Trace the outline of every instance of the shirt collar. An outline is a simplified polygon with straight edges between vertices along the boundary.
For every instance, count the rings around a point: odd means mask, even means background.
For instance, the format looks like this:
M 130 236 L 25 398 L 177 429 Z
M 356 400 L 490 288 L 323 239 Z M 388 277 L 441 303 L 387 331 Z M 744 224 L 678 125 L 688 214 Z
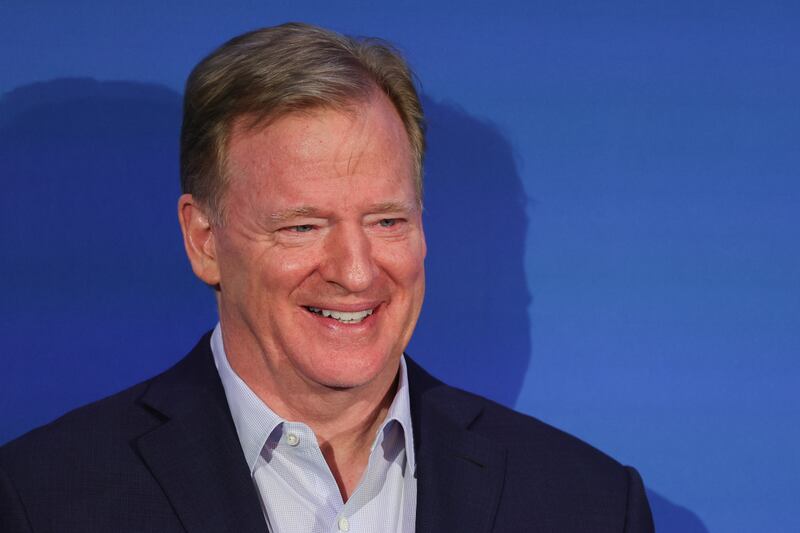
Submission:
M 247 463 L 252 473 L 257 460 L 268 438 L 284 421 L 265 404 L 235 372 L 230 365 L 224 349 L 221 328 L 219 322 L 212 333 L 210 344 L 216 367 L 221 379 L 229 407 Z
M 234 371 L 230 365 L 224 348 L 220 323 L 218 323 L 213 331 L 210 342 L 215 364 L 220 377 L 245 458 L 252 474 L 266 441 L 285 421 L 267 406 Z M 394 420 L 402 427 L 407 461 L 413 472 L 416 464 L 415 460 L 407 370 L 405 356 L 400 357 L 399 375 L 396 394 L 390 406 L 385 420 L 378 431 L 373 449 L 381 439 L 381 435 Z

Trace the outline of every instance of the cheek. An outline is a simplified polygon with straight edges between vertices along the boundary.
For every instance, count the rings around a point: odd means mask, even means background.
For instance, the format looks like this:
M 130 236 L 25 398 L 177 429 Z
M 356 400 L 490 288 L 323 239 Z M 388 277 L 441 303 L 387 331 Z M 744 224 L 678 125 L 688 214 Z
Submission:
M 307 250 L 287 250 L 274 243 L 261 238 L 248 238 L 238 235 L 232 238 L 220 239 L 218 261 L 224 277 L 233 282 L 251 289 L 258 288 L 262 290 L 290 285 L 313 268 L 313 262 L 318 255 Z
M 231 296 L 235 293 L 242 293 L 246 288 L 250 274 L 249 269 L 253 262 L 248 260 L 247 248 L 238 248 L 229 239 L 218 238 L 216 247 L 217 257 L 217 261 L 220 273 L 220 284 L 223 294 L 227 293 Z
M 265 270 L 272 272 L 276 276 L 282 278 L 289 278 L 300 275 L 314 268 L 313 261 L 317 254 L 306 253 L 300 254 L 276 254 L 268 259 L 269 264 Z
M 386 258 L 385 263 L 388 269 L 398 281 L 409 283 L 413 283 L 420 278 L 424 278 L 424 266 L 425 250 L 424 243 L 416 243 L 412 246 L 410 246 L 400 249 L 392 249 Z
M 254 278 L 258 280 L 256 288 L 279 297 L 276 299 L 271 299 L 265 305 L 274 305 L 284 303 L 280 297 L 291 297 L 294 291 L 306 286 L 310 281 L 317 266 L 318 254 L 310 251 L 287 253 L 280 253 L 272 249 L 261 258 L 261 265 L 254 274 Z

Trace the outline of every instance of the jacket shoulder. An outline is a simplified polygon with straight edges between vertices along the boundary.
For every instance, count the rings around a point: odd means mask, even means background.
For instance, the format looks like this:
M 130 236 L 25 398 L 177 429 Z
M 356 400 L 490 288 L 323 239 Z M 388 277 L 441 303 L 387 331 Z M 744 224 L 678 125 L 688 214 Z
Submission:
M 451 420 L 458 426 L 508 450 L 510 460 L 516 460 L 522 463 L 551 464 L 555 467 L 565 464 L 579 464 L 603 471 L 620 472 L 623 467 L 619 462 L 582 440 L 534 417 L 514 410 L 489 399 L 446 384 L 429 374 L 415 362 L 407 357 L 413 412 L 415 408 L 434 408 L 443 415 L 441 420 Z
M 505 450 L 506 464 L 503 494 L 495 525 L 498 531 L 518 531 L 519 520 L 543 520 L 557 525 L 557 531 L 623 531 L 652 533 L 653 529 L 652 518 L 643 484 L 636 470 L 626 466 L 584 441 L 536 418 L 515 411 L 490 400 L 455 388 L 444 386 L 440 397 L 448 397 L 450 401 L 477 414 L 466 428 L 469 432 Z
M 169 370 L 106 398 L 81 407 L 0 447 L 0 530 L 25 531 L 23 524 L 36 531 L 103 531 L 126 530 L 167 532 L 181 529 L 177 517 L 158 482 L 141 456 L 140 440 L 170 421 L 168 416 L 154 407 L 149 400 L 155 390 L 170 390 L 174 385 L 178 399 L 186 396 L 186 407 L 203 410 L 202 396 L 207 388 L 213 389 L 213 366 L 206 351 L 196 349 Z
M 149 379 L 106 398 L 91 403 L 73 410 L 48 423 L 17 438 L 0 447 L 0 467 L 10 473 L 35 471 L 41 468 L 52 469 L 51 462 L 68 465 L 82 459 L 98 461 L 108 452 L 118 448 L 101 445 L 118 441 L 123 442 L 145 431 L 159 421 L 158 417 L 138 404 L 138 400 L 145 392 L 149 384 Z
M 618 473 L 623 467 L 618 461 L 583 440 L 537 418 L 514 410 L 484 397 L 445 385 L 448 394 L 456 401 L 474 406 L 478 414 L 469 426 L 469 430 L 502 445 L 509 450 L 510 458 L 518 458 L 522 462 L 526 456 L 536 462 L 547 461 L 554 465 L 577 465 L 594 470 Z
M 208 345 L 209 332 L 197 344 L 189 353 L 170 368 L 159 374 L 112 395 L 77 408 L 42 426 L 22 435 L 0 447 L 0 466 L 10 468 L 19 463 L 26 463 L 25 458 L 37 457 L 44 461 L 52 453 L 63 458 L 67 450 L 75 454 L 91 453 L 95 460 L 101 458 L 106 450 L 114 449 L 112 445 L 121 441 L 125 442 L 164 422 L 164 416 L 157 410 L 151 408 L 143 399 L 153 383 L 162 382 L 180 387 L 187 382 L 194 384 L 215 381 L 207 367 L 212 367 Z

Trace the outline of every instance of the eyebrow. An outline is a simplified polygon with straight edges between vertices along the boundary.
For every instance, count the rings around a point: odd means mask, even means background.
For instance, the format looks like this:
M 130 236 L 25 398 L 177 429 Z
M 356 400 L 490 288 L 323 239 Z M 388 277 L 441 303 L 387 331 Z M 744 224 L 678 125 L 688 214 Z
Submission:
M 269 215 L 270 220 L 281 222 L 303 217 L 317 217 L 321 216 L 321 211 L 313 206 L 299 206 L 282 211 L 273 213 Z
M 321 218 L 325 217 L 323 211 L 313 206 L 299 206 L 270 214 L 269 219 L 276 222 L 284 222 L 303 217 Z M 370 205 L 366 212 L 373 214 L 375 213 L 398 212 L 408 213 L 413 212 L 417 209 L 416 203 L 388 201 Z
M 413 212 L 416 208 L 416 204 L 407 202 L 396 202 L 391 201 L 374 204 L 368 209 L 368 213 L 397 212 Z

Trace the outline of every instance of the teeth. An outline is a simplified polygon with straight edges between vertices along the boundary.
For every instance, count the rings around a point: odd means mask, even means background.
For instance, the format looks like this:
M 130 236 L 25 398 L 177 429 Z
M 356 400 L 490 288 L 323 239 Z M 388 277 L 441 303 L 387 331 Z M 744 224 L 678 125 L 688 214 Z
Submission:
M 308 309 L 312 312 L 321 315 L 321 316 L 333 318 L 344 323 L 356 323 L 360 322 L 372 314 L 374 310 L 372 309 L 356 312 L 347 312 L 323 309 L 308 306 Z

